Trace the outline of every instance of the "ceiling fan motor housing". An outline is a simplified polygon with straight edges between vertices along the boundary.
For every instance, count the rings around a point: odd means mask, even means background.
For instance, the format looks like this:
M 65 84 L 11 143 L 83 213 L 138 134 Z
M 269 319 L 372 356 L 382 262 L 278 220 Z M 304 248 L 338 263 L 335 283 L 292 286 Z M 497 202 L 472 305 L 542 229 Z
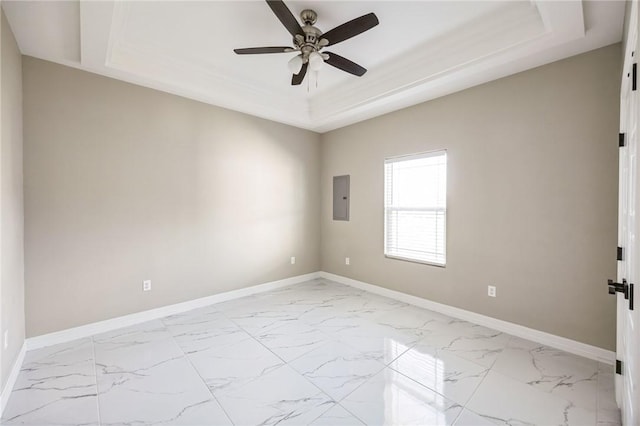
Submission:
M 326 41 L 323 42 L 321 37 L 323 32 L 313 25 L 317 19 L 317 13 L 310 9 L 304 9 L 300 15 L 301 19 L 304 24 L 302 28 L 304 35 L 296 35 L 293 40 L 294 45 L 300 50 L 303 61 L 305 64 L 307 62 L 309 57 L 313 52 L 317 52 L 323 48 L 327 43 Z

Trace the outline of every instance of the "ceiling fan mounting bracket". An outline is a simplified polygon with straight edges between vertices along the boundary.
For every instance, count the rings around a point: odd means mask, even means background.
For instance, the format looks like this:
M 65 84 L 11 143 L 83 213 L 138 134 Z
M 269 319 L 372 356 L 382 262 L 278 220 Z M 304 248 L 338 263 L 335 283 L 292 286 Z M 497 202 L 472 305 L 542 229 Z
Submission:
M 317 19 L 317 13 L 314 11 L 310 9 L 304 9 L 300 14 L 300 15 L 302 22 L 308 25 L 313 25 L 316 23 Z

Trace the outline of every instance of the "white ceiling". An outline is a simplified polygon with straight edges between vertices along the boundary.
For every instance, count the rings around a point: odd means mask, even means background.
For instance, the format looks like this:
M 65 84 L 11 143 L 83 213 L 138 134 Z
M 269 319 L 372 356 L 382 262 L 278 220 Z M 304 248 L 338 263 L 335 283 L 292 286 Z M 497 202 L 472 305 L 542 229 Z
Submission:
M 324 31 L 369 12 L 375 12 L 381 24 L 358 36 L 331 47 L 331 51 L 355 61 L 369 70 L 363 77 L 358 78 L 327 65 L 316 75 L 310 72 L 301 86 L 291 87 L 287 62 L 294 54 L 253 55 L 237 56 L 232 48 L 291 45 L 291 37 L 264 1 L 110 1 L 3 1 L 2 5 L 23 54 L 29 55 L 303 128 L 324 132 L 547 63 L 621 41 L 625 6 L 623 1 L 318 1 L 286 1 L 296 17 L 302 9 L 311 8 L 318 13 L 317 27 Z

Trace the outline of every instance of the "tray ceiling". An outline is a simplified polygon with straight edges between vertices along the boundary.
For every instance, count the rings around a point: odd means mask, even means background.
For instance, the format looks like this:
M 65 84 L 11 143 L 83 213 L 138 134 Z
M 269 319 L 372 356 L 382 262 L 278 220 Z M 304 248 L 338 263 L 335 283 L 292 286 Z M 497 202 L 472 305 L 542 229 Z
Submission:
M 348 1 L 287 1 L 294 16 L 307 7 L 318 12 L 317 27 L 325 31 L 363 14 L 375 12 L 381 24 L 354 38 L 333 46 L 331 50 L 360 64 L 370 71 L 358 78 L 326 65 L 316 74 L 310 73 L 301 86 L 291 87 L 287 62 L 294 54 L 253 55 L 239 56 L 233 53 L 232 48 L 291 44 L 291 37 L 264 1 L 3 1 L 3 6 L 22 53 L 32 56 L 318 132 L 324 132 L 563 58 L 621 41 L 625 6 L 623 1 Z

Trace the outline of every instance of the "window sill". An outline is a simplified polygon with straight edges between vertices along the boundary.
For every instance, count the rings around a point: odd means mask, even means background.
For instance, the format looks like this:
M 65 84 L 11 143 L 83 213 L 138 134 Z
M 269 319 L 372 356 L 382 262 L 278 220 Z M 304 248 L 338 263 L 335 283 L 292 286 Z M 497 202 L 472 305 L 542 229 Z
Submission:
M 404 257 L 385 254 L 385 258 L 396 260 L 404 261 L 408 262 L 415 263 L 432 266 L 443 268 L 446 268 L 446 263 L 441 263 L 431 262 L 420 260 Z

